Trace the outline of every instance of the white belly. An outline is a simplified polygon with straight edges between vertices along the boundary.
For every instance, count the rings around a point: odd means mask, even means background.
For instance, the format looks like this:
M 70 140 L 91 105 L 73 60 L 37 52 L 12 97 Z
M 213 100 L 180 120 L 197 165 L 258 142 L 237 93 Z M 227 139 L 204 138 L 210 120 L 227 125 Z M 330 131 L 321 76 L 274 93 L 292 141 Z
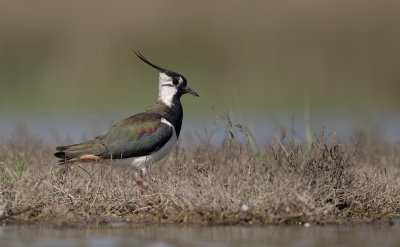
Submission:
M 167 121 L 168 120 L 162 119 L 161 121 L 173 127 L 173 134 L 167 143 L 163 146 L 157 151 L 149 155 L 145 156 L 136 157 L 121 159 L 108 160 L 107 163 L 111 163 L 113 165 L 117 165 L 132 166 L 139 169 L 147 168 L 150 164 L 154 163 L 159 161 L 169 154 L 172 150 L 177 141 L 177 138 L 175 130 L 172 124 Z

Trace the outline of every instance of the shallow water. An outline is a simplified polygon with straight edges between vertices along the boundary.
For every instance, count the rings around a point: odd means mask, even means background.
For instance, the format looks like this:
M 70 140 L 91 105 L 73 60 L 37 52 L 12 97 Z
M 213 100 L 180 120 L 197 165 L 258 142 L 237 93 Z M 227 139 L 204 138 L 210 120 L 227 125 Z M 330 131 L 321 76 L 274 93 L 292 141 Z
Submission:
M 113 246 L 220 246 L 338 246 L 400 246 L 400 225 L 391 226 L 385 225 L 343 226 L 313 226 L 308 227 L 300 226 L 182 226 L 178 225 L 138 224 L 128 225 L 117 224 L 108 226 L 85 226 L 73 228 L 52 227 L 43 225 L 39 226 L 12 226 L 0 227 L 0 246 L 78 246 L 83 247 L 94 246 L 98 247 Z
M 39 137 L 46 143 L 50 145 L 64 144 L 68 144 L 72 142 L 78 142 L 92 138 L 103 132 L 114 123 L 129 115 L 122 113 L 104 114 L 93 114 L 70 116 L 58 116 L 38 114 L 16 114 L 2 113 L 0 120 L 0 138 L 12 138 L 21 134 L 21 126 L 23 126 L 35 136 Z M 325 133 L 329 135 L 333 134 L 338 137 L 347 139 L 351 137 L 356 129 L 373 130 L 389 141 L 399 141 L 400 135 L 400 118 L 398 114 L 380 115 L 375 115 L 368 117 L 364 117 L 346 114 L 336 114 L 330 113 L 317 115 L 310 117 L 310 128 L 313 133 L 320 133 L 324 127 Z M 237 122 L 243 124 L 249 128 L 256 138 L 254 139 L 260 144 L 265 144 L 267 140 L 274 137 L 274 132 L 280 125 L 285 126 L 286 130 L 293 128 L 293 137 L 298 140 L 305 140 L 305 124 L 304 117 L 300 114 L 282 114 L 278 116 L 248 116 L 246 122 L 243 117 L 232 118 Z M 200 133 L 204 137 L 204 129 L 205 127 L 210 131 L 215 128 L 214 121 L 214 116 L 209 114 L 198 118 L 185 117 L 180 138 L 181 142 L 199 141 L 195 133 Z M 226 134 L 225 124 L 221 125 L 213 135 L 213 140 L 219 142 Z M 241 137 L 240 133 L 236 138 Z

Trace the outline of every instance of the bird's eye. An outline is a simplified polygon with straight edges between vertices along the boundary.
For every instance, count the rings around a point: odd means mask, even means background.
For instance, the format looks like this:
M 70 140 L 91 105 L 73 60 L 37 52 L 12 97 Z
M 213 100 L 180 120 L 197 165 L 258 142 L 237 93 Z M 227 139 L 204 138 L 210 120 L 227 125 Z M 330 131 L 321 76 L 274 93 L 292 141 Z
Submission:
M 174 78 L 173 80 L 173 84 L 176 85 L 179 83 L 179 79 L 178 78 Z

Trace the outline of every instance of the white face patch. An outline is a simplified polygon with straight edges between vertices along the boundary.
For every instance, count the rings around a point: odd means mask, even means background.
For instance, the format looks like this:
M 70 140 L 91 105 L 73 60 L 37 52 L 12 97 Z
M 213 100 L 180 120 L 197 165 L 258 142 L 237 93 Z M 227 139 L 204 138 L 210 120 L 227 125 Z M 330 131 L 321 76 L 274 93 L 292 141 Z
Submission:
M 172 78 L 167 75 L 164 73 L 159 73 L 159 92 L 158 99 L 168 106 L 171 107 L 173 103 L 172 102 L 173 98 L 177 92 L 177 88 L 174 85 L 172 81 Z

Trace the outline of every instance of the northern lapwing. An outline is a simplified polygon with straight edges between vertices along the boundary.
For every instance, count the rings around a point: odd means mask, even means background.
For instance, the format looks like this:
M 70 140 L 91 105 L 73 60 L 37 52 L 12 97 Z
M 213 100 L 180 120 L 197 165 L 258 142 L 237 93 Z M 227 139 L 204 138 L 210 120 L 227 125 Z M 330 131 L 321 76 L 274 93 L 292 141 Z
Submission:
M 93 162 L 102 161 L 131 166 L 140 169 L 141 178 L 144 182 L 146 171 L 149 165 L 160 160 L 170 153 L 177 141 L 181 130 L 183 114 L 183 109 L 180 100 L 181 96 L 188 93 L 196 96 L 200 96 L 195 91 L 188 87 L 186 78 L 182 75 L 172 71 L 161 68 L 148 61 L 141 53 L 137 52 L 136 55 L 144 62 L 159 71 L 159 86 L 158 98 L 155 104 L 145 111 L 132 116 L 119 122 L 92 140 L 82 143 L 65 146 L 60 146 L 56 148 L 57 152 L 54 154 L 59 160 L 60 164 L 64 164 L 78 162 Z

